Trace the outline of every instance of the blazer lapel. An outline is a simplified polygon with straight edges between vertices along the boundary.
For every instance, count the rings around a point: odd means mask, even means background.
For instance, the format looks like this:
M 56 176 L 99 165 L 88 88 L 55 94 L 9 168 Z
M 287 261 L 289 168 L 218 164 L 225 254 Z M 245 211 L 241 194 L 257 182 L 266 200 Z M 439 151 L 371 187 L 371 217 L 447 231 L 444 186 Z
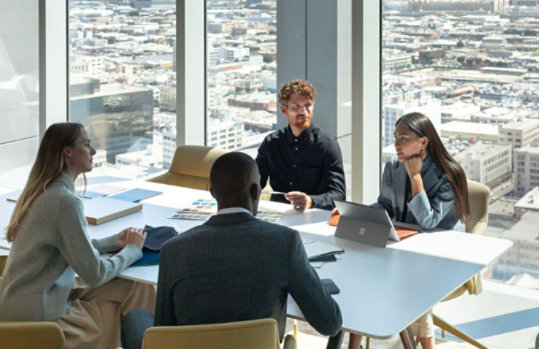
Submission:
M 438 187 L 440 177 L 438 168 L 431 159 L 432 158 L 428 157 L 425 162 L 422 169 L 422 176 L 424 189 L 427 195 L 433 190 L 437 190 L 437 185 Z
M 405 194 L 406 188 L 406 181 L 408 180 L 408 176 L 404 164 L 397 161 L 395 171 L 395 177 L 393 183 L 393 188 L 395 196 L 396 203 L 395 207 L 398 207 L 398 212 L 395 212 L 395 219 L 400 221 L 402 219 L 406 219 L 402 215 L 404 209 L 404 205 L 406 204 Z

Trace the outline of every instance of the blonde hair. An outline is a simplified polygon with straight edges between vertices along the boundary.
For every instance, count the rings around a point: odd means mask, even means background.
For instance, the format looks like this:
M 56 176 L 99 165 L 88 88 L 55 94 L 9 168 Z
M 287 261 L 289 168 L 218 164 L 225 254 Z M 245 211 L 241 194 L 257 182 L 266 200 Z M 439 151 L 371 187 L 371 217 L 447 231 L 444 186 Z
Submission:
M 12 242 L 15 238 L 19 227 L 29 210 L 32 204 L 39 195 L 45 191 L 48 184 L 59 176 L 65 168 L 64 156 L 63 151 L 65 147 L 73 145 L 84 126 L 81 123 L 57 123 L 50 126 L 45 132 L 40 144 L 35 161 L 26 184 L 18 200 L 17 201 L 6 232 L 6 237 L 7 241 Z

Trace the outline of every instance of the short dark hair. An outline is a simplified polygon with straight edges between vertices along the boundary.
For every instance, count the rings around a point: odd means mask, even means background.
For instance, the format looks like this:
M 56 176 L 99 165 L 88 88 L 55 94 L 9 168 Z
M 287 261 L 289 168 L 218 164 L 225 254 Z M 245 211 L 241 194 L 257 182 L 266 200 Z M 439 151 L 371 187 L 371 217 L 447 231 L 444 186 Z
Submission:
M 237 198 L 248 193 L 252 170 L 257 169 L 257 165 L 253 158 L 241 152 L 229 152 L 219 157 L 214 163 L 210 171 L 210 187 L 217 200 L 224 197 Z

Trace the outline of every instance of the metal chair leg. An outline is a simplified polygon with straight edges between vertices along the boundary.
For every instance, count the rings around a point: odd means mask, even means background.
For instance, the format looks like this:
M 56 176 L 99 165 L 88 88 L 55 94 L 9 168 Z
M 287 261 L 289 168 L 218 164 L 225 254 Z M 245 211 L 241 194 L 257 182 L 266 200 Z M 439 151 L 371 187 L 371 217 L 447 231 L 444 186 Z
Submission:
M 433 314 L 433 323 L 444 331 L 444 330 L 463 340 L 476 347 L 482 349 L 487 349 L 485 346 L 475 340 L 464 333 L 460 331 L 448 323 L 437 316 Z
M 405 349 L 415 349 L 416 345 L 412 331 L 410 327 L 407 327 L 406 329 L 399 333 L 402 342 Z

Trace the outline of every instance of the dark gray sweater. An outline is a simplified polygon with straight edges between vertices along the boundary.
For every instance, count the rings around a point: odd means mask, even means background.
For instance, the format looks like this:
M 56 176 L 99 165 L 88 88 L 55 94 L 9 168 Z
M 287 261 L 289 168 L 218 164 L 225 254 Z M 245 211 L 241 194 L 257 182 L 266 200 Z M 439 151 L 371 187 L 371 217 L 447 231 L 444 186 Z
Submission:
M 5 271 L 0 282 L 0 321 L 47 321 L 59 319 L 66 314 L 70 306 L 69 295 L 73 287 L 75 272 L 90 286 L 98 286 L 115 277 L 124 269 L 143 255 L 141 251 L 136 245 L 129 245 L 111 258 L 101 258 L 99 254 L 117 249 L 117 235 L 89 242 L 86 230 L 87 225 L 81 200 L 74 195 L 74 185 L 72 180 L 67 174 L 63 173 L 49 185 L 46 191 L 37 197 L 21 224 L 16 237 L 11 247 Z

